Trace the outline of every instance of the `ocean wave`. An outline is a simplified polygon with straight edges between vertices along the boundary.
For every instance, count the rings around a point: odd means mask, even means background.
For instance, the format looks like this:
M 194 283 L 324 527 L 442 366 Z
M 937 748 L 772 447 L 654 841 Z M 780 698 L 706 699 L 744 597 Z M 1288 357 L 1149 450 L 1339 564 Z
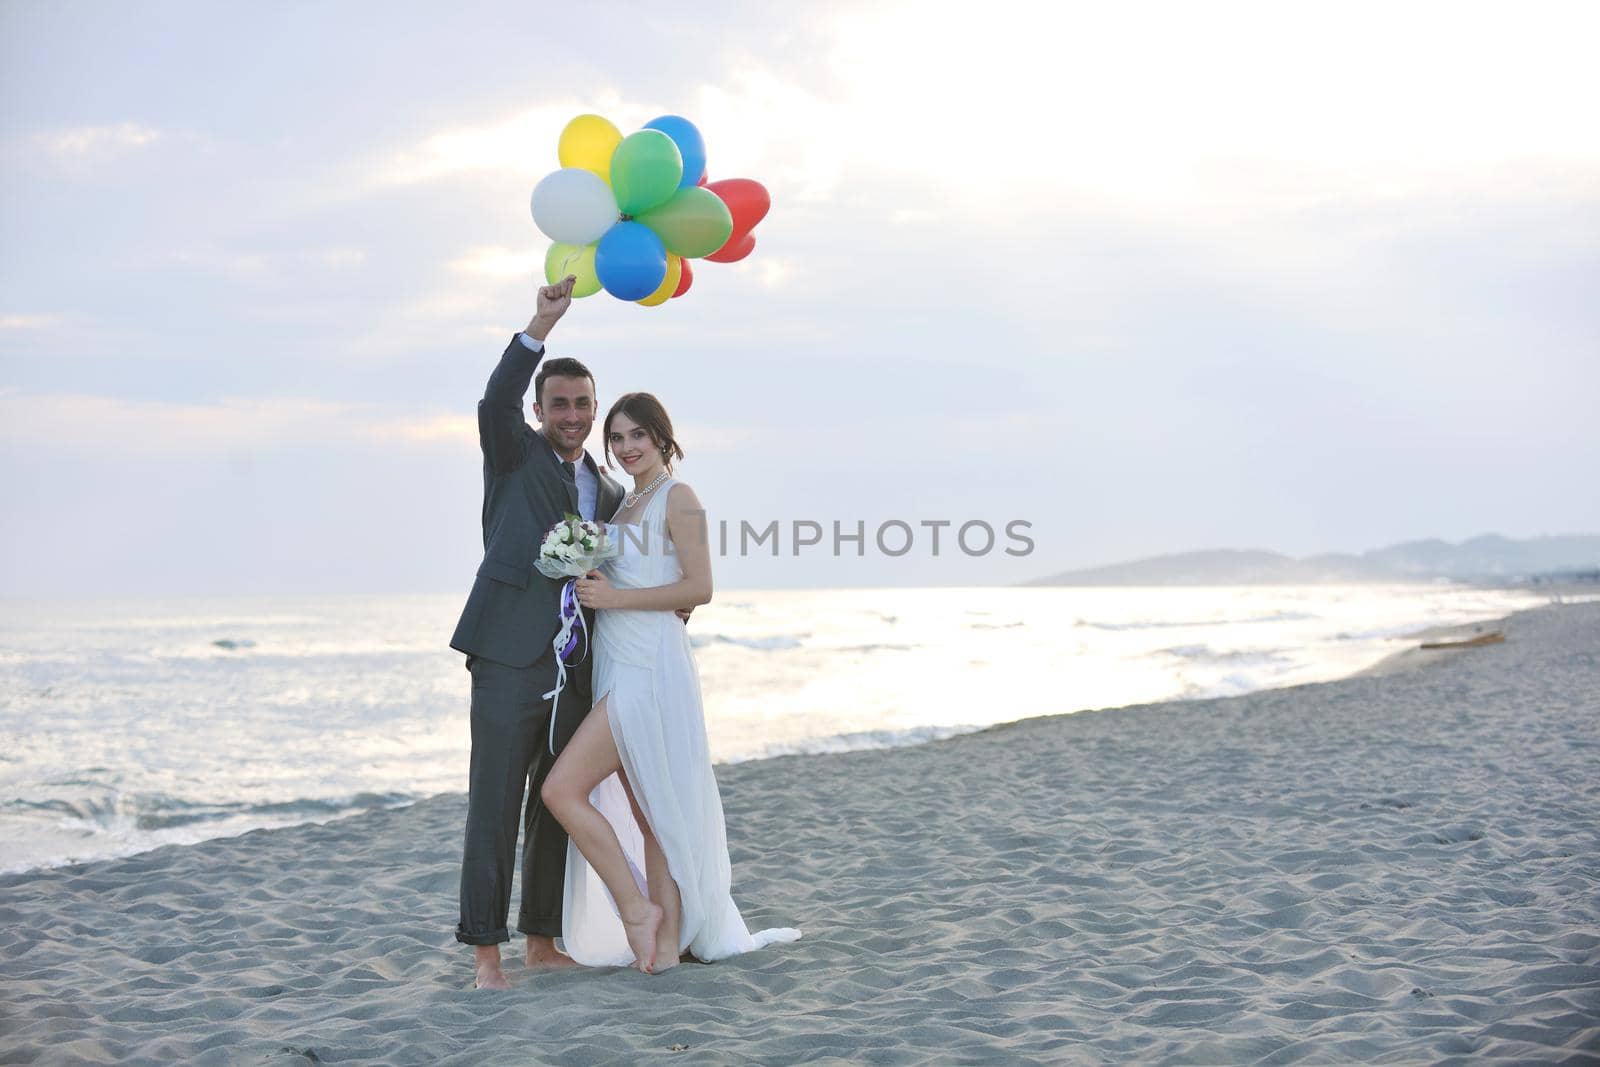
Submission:
M 124 857 L 171 845 L 190 845 L 260 830 L 326 822 L 365 812 L 403 807 L 424 798 L 420 795 L 396 793 L 358 793 L 338 798 L 308 798 L 262 803 L 201 802 L 150 793 L 104 794 L 43 800 L 11 799 L 0 804 L 0 874 Z
M 1232 619 L 1168 620 L 1139 620 L 1128 622 L 1102 622 L 1080 618 L 1075 621 L 1075 626 L 1114 631 L 1177 628 L 1198 628 L 1231 625 L 1313 620 L 1319 617 L 1312 613 L 1292 611 L 1280 611 Z
M 156 831 L 225 820 L 252 819 L 307 821 L 359 811 L 396 807 L 414 802 L 420 797 L 401 793 L 362 793 L 336 798 L 304 798 L 256 803 L 194 801 L 158 793 L 123 793 L 113 789 L 74 797 L 58 797 L 39 800 L 16 798 L 0 803 L 0 811 L 35 816 L 53 816 L 61 820 L 63 828 L 93 833 L 99 831 Z
M 808 632 L 795 635 L 774 635 L 766 637 L 736 637 L 717 633 L 707 634 L 691 634 L 691 647 L 700 648 L 716 644 L 728 644 L 760 651 L 788 650 L 801 647 L 803 640 L 812 635 Z
M 759 651 L 787 651 L 804 647 L 804 641 L 812 636 L 810 632 L 793 635 L 775 635 L 764 637 L 737 637 L 721 634 L 691 634 L 691 647 L 698 648 L 721 644 L 729 645 Z M 912 644 L 875 642 L 852 645 L 829 646 L 820 649 L 830 654 L 884 651 L 908 651 L 918 647 Z
M 726 762 L 737 763 L 786 755 L 808 755 L 903 747 L 919 744 L 986 729 L 988 725 L 957 725 L 921 726 L 902 729 L 866 730 L 804 739 L 792 742 L 774 744 L 745 756 L 732 758 Z
M 1244 649 L 1219 651 L 1206 644 L 1193 644 L 1168 647 L 1156 650 L 1151 654 L 1173 656 L 1190 662 L 1211 663 L 1248 664 L 1288 663 L 1294 662 L 1294 657 L 1279 649 Z

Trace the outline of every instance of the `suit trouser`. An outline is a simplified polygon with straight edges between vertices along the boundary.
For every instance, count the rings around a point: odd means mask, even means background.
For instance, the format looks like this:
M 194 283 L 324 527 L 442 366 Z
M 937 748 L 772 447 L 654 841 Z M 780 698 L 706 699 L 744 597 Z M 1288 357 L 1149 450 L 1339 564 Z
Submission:
M 541 802 L 540 790 L 551 767 L 592 705 L 590 659 L 568 670 L 557 716 L 554 757 L 548 749 L 551 701 L 543 695 L 555 686 L 554 652 L 548 650 L 532 666 L 519 669 L 469 655 L 466 665 L 472 676 L 469 803 L 460 884 L 460 919 L 455 939 L 476 946 L 509 941 L 507 926 L 519 823 L 523 829 L 521 901 L 517 929 L 526 934 L 560 936 L 568 834 Z

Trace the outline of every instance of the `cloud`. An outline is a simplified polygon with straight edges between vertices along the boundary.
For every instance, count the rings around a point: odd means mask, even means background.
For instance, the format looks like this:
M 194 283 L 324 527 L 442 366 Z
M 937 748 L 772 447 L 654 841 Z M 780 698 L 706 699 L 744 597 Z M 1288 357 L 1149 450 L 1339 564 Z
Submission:
M 411 302 L 402 309 L 402 314 L 409 319 L 429 320 L 451 324 L 473 318 L 489 318 L 497 308 L 498 302 L 493 294 L 478 288 L 455 288 L 436 291 Z
M 1396 195 L 1475 179 L 1509 159 L 1600 163 L 1587 103 L 1600 94 L 1600 74 L 1583 52 L 1600 28 L 1600 11 L 1587 4 L 1551 4 L 1511 21 L 1492 5 L 1347 3 L 1335 9 L 1273 3 L 1059 5 L 993 0 L 975 20 L 969 4 L 918 2 L 843 9 L 817 66 L 831 76 L 829 121 L 799 133 L 849 159 L 845 180 L 864 174 L 891 181 L 915 210 L 931 201 L 958 201 L 968 213 L 1010 215 L 1112 207 L 1212 213 L 1220 209 L 1294 208 L 1358 189 Z
M 0 446 L 15 446 L 35 452 L 61 450 L 103 456 L 109 448 L 122 457 L 192 456 L 242 450 L 270 451 L 280 447 L 390 445 L 446 446 L 475 451 L 479 442 L 476 413 L 399 411 L 374 403 L 350 403 L 298 397 L 252 399 L 231 397 L 207 403 L 178 403 L 82 394 L 35 394 L 12 388 L 0 390 Z M 772 431 L 750 424 L 690 422 L 681 428 L 680 439 L 692 441 L 697 454 L 737 451 Z M 598 424 L 589 444 L 592 454 L 601 457 Z
M 1590 130 L 1585 102 L 1600 94 L 1600 77 L 1582 49 L 1600 28 L 1600 14 L 1582 4 L 1546 4 L 1540 16 L 1509 24 L 1485 7 L 1422 3 L 1405 7 L 1355 2 L 1337 14 L 1256 0 L 1215 5 L 1065 5 L 1047 11 L 1019 0 L 994 0 L 976 21 L 965 2 L 918 2 L 834 7 L 813 60 L 801 68 L 769 54 L 734 53 L 717 75 L 667 107 L 609 88 L 441 129 L 378 156 L 366 181 L 399 187 L 479 175 L 532 183 L 558 166 L 555 147 L 564 124 L 579 113 L 602 113 L 627 134 L 666 110 L 688 115 L 706 135 L 710 177 L 756 177 L 787 208 L 893 194 L 887 217 L 896 224 L 933 222 L 957 210 L 973 220 L 1024 219 L 1044 213 L 1228 220 L 1242 214 L 1294 213 L 1357 193 L 1403 199 L 1445 187 L 1518 188 L 1533 165 L 1545 172 L 1600 169 L 1600 140 Z
M 518 251 L 500 246 L 480 246 L 472 248 L 448 264 L 450 270 L 469 275 L 484 277 L 523 280 L 534 277 L 537 272 L 542 277 L 543 258 L 535 253 Z
M 0 392 L 0 442 L 35 450 L 55 448 L 103 453 L 109 448 L 121 455 L 206 454 L 229 449 L 340 443 L 476 441 L 475 421 L 451 415 L 400 413 L 369 403 L 357 404 L 311 398 L 224 398 L 214 402 L 193 404 L 78 394 L 33 394 L 11 389 Z
M 436 415 L 412 418 L 390 423 L 385 431 L 409 441 L 427 443 L 442 441 L 464 442 L 475 445 L 478 439 L 478 430 L 476 416 L 449 415 Z
M 562 128 L 575 116 L 591 112 L 607 118 L 626 136 L 661 114 L 680 113 L 691 119 L 706 137 L 709 178 L 754 177 L 766 184 L 776 196 L 796 202 L 826 201 L 839 183 L 841 160 L 837 150 L 837 118 L 831 103 L 780 72 L 753 60 L 741 60 L 715 83 L 696 87 L 690 101 L 671 106 L 626 97 L 614 90 L 605 90 L 586 98 L 573 97 L 480 122 L 441 129 L 412 144 L 392 150 L 371 168 L 367 181 L 376 186 L 404 186 L 477 175 L 526 176 L 530 192 L 537 179 L 559 167 L 557 147 Z
M 616 115 L 639 110 L 625 105 L 616 93 L 603 93 L 592 99 L 569 98 L 513 113 L 484 123 L 446 128 L 429 134 L 419 142 L 391 151 L 372 170 L 367 179 L 372 185 L 413 185 L 480 173 L 540 175 L 557 168 L 556 147 L 561 129 L 576 115 L 592 112 L 604 115 L 626 130 Z
M 257 277 L 269 272 L 269 260 L 267 256 L 256 253 L 238 253 L 210 250 L 179 250 L 171 254 L 171 261 L 186 266 L 192 266 L 236 277 Z
M 35 314 L 6 314 L 0 316 L 0 330 L 32 331 L 52 329 L 60 325 L 63 321 L 59 316 Z
M 675 426 L 675 437 L 682 442 L 687 442 L 686 449 L 692 445 L 697 455 L 744 451 L 764 436 L 771 437 L 773 432 L 772 428 L 755 424 L 726 422 L 704 423 L 690 421 Z
M 788 259 L 772 256 L 754 258 L 755 262 L 751 266 L 760 284 L 767 289 L 779 288 L 789 279 L 794 272 L 793 264 Z
M 363 266 L 367 261 L 367 254 L 363 249 L 350 247 L 333 247 L 310 253 L 311 259 L 330 269 L 340 270 Z
M 86 126 L 35 135 L 35 143 L 53 156 L 69 158 L 105 157 L 146 146 L 160 140 L 163 135 L 161 131 L 129 122 L 114 125 Z
M 363 249 L 351 246 L 332 246 L 323 248 L 310 247 L 272 254 L 254 251 L 237 251 L 224 248 L 187 248 L 173 251 L 166 257 L 169 262 L 238 278 L 257 278 L 273 274 L 301 274 L 308 267 L 332 271 L 348 271 L 367 265 L 368 253 Z
M 842 179 L 845 161 L 839 153 L 840 115 L 829 101 L 776 70 L 753 61 L 744 61 L 728 72 L 721 84 L 700 87 L 696 110 L 691 116 L 707 139 L 707 170 L 712 180 L 730 177 L 749 177 L 763 182 L 776 198 L 805 204 L 831 201 Z

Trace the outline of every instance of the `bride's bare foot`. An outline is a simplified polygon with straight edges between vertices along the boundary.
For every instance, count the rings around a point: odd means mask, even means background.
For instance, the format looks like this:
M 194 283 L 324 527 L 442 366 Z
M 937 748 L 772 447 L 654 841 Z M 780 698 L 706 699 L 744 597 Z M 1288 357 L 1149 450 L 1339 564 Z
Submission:
M 667 922 L 663 922 L 657 934 L 656 947 L 656 963 L 651 973 L 658 974 L 677 966 L 681 961 L 679 945 L 679 931 L 675 928 L 669 930 Z
M 548 969 L 575 966 L 577 962 L 555 948 L 553 938 L 547 936 L 529 935 L 526 940 L 525 955 L 525 965 L 531 969 Z
M 647 901 L 633 921 L 624 916 L 623 922 L 628 942 L 636 957 L 634 966 L 645 973 L 652 973 L 657 959 L 657 936 L 664 917 L 663 908 Z

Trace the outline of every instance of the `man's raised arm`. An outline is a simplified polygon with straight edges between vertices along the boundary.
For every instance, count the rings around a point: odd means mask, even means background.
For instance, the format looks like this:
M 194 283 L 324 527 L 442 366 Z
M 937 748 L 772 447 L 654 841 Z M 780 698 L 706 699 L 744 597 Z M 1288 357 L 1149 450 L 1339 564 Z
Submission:
M 538 344 L 530 347 L 520 336 L 509 346 L 489 378 L 483 400 L 478 405 L 480 444 L 486 460 L 497 475 L 515 471 L 525 460 L 525 445 L 530 431 L 523 414 L 524 399 L 536 367 L 543 355 L 543 341 L 570 305 L 575 276 L 569 275 L 560 282 L 540 288 L 536 313 L 523 333 Z

